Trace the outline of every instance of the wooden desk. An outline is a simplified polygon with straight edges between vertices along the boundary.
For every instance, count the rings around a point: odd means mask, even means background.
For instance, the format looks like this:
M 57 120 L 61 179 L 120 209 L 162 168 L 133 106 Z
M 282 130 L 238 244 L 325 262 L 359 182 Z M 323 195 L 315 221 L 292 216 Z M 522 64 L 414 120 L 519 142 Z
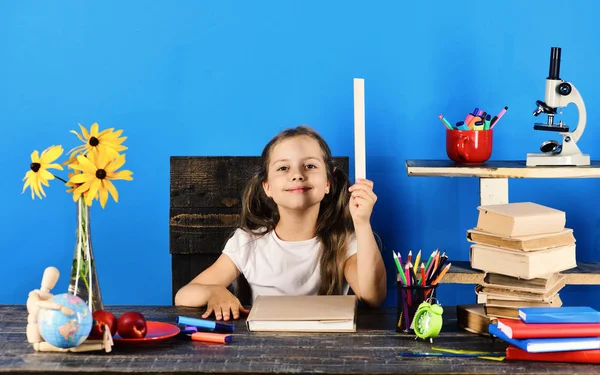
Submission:
M 248 333 L 243 321 L 237 321 L 233 342 L 227 345 L 192 342 L 186 336 L 173 338 L 164 342 L 144 347 L 114 347 L 111 353 L 98 352 L 86 353 L 38 353 L 26 342 L 26 308 L 21 305 L 0 305 L 0 373 L 35 374 L 108 374 L 123 373 L 184 374 L 211 373 L 215 374 L 320 373 L 345 374 L 380 374 L 384 373 L 421 374 L 544 374 L 552 373 L 598 374 L 598 366 L 554 363 L 518 362 L 500 362 L 474 358 L 457 358 L 403 357 L 398 354 L 403 351 L 429 351 L 430 343 L 394 332 L 395 310 L 391 309 L 359 311 L 356 333 L 330 334 L 298 334 Z M 496 351 L 503 351 L 507 345 L 501 341 L 492 342 L 490 338 L 474 335 L 457 329 L 454 309 L 447 308 L 445 314 L 446 321 L 441 335 L 433 344 L 445 348 Z M 168 307 L 106 307 L 117 314 L 134 309 L 143 313 L 147 319 L 174 323 L 177 315 L 200 317 L 199 309 Z

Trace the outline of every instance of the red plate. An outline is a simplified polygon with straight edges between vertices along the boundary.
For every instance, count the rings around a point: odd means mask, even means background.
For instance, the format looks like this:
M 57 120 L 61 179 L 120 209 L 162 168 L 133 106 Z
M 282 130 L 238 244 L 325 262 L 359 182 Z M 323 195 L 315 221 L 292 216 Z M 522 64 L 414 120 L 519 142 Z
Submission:
M 147 321 L 147 335 L 143 338 L 123 338 L 116 334 L 113 339 L 115 345 L 144 345 L 163 341 L 175 336 L 180 332 L 180 328 L 175 325 L 163 322 Z

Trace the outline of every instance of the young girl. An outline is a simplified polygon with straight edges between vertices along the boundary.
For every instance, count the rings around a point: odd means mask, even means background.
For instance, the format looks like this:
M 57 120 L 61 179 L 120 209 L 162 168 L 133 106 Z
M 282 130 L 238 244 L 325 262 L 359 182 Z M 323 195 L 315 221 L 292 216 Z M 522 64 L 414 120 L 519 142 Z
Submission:
M 302 126 L 285 130 L 273 138 L 265 147 L 261 156 L 260 171 L 253 177 L 244 193 L 240 227 L 227 242 L 221 256 L 210 266 L 177 292 L 174 304 L 180 306 L 207 306 L 203 319 L 214 313 L 217 320 L 239 319 L 240 314 L 249 312 L 227 288 L 242 272 L 250 286 L 253 299 L 260 295 L 286 295 L 347 294 L 350 286 L 359 299 L 368 306 L 379 307 L 386 297 L 386 270 L 371 228 L 370 217 L 377 198 L 372 189 L 374 183 L 363 178 L 350 187 L 348 177 L 333 165 L 330 149 L 321 136 L 309 127 Z

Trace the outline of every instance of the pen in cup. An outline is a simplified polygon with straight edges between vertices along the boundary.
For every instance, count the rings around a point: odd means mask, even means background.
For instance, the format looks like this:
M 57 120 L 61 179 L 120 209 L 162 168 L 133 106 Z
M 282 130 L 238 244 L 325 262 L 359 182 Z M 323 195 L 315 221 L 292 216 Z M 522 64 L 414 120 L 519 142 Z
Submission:
M 508 109 L 508 106 L 505 106 L 500 112 L 497 116 L 494 117 L 491 122 L 491 127 L 489 128 L 493 128 L 500 119 L 501 119 Z
M 438 117 L 443 124 L 449 129 L 452 130 L 453 128 L 451 124 L 440 114 Z

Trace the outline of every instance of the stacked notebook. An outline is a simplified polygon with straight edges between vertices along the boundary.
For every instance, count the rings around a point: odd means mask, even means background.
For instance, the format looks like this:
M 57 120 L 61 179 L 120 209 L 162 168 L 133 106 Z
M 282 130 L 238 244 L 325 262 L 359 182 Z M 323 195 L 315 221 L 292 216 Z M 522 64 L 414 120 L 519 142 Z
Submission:
M 489 325 L 489 333 L 509 343 L 506 352 L 506 360 L 592 363 L 600 363 L 600 313 L 590 307 L 581 307 L 539 308 L 527 308 L 519 309 L 519 320 L 505 319 L 500 318 L 497 322 Z
M 356 332 L 357 299 L 355 295 L 320 295 L 298 296 L 271 296 L 259 295 L 255 300 L 251 310 L 246 320 L 248 331 L 287 332 Z
M 471 267 L 485 272 L 484 281 L 476 287 L 477 303 L 484 305 L 487 316 L 491 318 L 518 319 L 518 309 L 526 307 L 547 307 L 551 308 L 563 306 L 558 292 L 565 286 L 565 276 L 559 272 L 576 267 L 575 242 L 572 229 L 566 228 L 566 217 L 565 212 L 530 202 L 505 203 L 478 207 L 479 215 L 476 227 L 467 231 L 467 240 L 471 242 L 470 257 Z
M 461 305 L 457 305 L 456 309 L 457 317 L 457 323 L 459 327 L 469 332 L 485 336 L 489 336 L 489 325 L 497 322 L 497 320 L 488 317 L 485 311 L 485 305 L 481 304 L 465 304 Z

